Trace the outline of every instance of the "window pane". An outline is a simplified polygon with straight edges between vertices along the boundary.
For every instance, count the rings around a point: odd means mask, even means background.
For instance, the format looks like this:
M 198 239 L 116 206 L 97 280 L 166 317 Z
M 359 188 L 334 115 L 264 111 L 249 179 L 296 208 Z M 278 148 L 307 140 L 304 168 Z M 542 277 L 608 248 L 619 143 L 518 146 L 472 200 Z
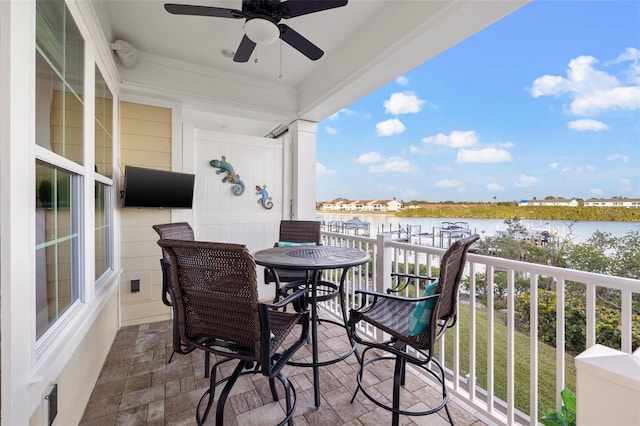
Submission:
M 63 89 L 64 85 L 61 79 L 44 59 L 41 54 L 36 53 L 36 68 L 37 72 L 36 85 L 36 143 L 40 146 L 57 153 L 63 155 L 60 149 L 63 145 L 63 135 L 62 116 L 63 106 L 61 97 L 53 94 L 60 93 Z
M 112 95 L 105 81 L 98 68 L 96 66 L 95 73 L 95 149 L 95 156 L 96 172 L 108 177 L 112 177 L 112 106 Z
M 64 56 L 64 36 L 65 4 L 61 1 L 36 1 L 36 46 L 48 60 L 51 63 L 53 68 L 59 71 L 63 70 Z
M 65 59 L 64 76 L 65 80 L 81 102 L 83 97 L 84 77 L 84 40 L 69 11 L 65 9 Z
M 84 42 L 63 1 L 37 1 L 37 32 L 36 57 L 37 71 L 36 94 L 36 139 L 38 144 L 62 156 L 83 165 L 83 98 Z
M 78 211 L 76 198 L 78 177 L 64 170 L 40 161 L 36 161 L 36 291 L 36 333 L 39 338 L 64 312 L 78 297 L 78 261 L 79 260 L 77 218 Z
M 109 204 L 111 187 L 96 181 L 95 188 L 95 278 L 97 279 L 105 272 L 111 268 L 111 253 L 109 244 L 111 232 L 111 220 Z

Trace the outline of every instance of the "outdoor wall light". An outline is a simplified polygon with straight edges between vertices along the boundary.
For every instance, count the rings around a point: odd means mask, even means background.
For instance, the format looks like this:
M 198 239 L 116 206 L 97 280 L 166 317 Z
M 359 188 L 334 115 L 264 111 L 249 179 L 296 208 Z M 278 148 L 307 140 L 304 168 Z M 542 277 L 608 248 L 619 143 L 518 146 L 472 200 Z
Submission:
M 125 68 L 129 68 L 133 66 L 137 63 L 138 59 L 138 52 L 136 48 L 129 43 L 123 40 L 117 40 L 111 44 L 111 49 L 116 52 L 119 61 Z

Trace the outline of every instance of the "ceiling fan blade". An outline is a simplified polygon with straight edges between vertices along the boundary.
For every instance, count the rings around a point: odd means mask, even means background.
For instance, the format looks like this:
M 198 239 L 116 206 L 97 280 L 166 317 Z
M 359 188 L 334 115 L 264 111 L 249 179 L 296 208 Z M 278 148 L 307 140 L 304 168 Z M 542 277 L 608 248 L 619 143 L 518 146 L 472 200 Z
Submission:
M 314 44 L 291 28 L 284 24 L 278 24 L 281 34 L 279 38 L 312 60 L 316 60 L 323 56 L 324 52 Z
M 215 7 L 191 5 L 166 3 L 163 7 L 170 13 L 180 15 L 187 15 L 204 16 L 239 19 L 245 17 L 242 11 L 231 9 Z
M 282 17 L 286 19 L 295 17 L 307 14 L 331 9 L 347 5 L 348 0 L 289 0 L 281 3 L 280 8 L 282 13 Z
M 240 44 L 233 59 L 234 62 L 247 62 L 250 58 L 257 43 L 254 42 L 245 35 L 244 35 Z

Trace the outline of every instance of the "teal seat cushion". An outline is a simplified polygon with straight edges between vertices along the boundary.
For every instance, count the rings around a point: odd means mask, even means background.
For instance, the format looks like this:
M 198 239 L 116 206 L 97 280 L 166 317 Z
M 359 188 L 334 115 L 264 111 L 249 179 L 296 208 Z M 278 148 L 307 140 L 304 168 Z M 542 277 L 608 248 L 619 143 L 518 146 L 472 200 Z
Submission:
M 409 336 L 414 336 L 419 334 L 429 326 L 432 308 L 437 298 L 421 301 L 415 307 L 409 322 Z M 434 281 L 425 288 L 423 296 L 430 296 L 436 293 L 438 285 L 438 281 Z
M 281 241 L 277 243 L 278 248 L 279 247 L 283 247 L 302 246 L 314 246 L 318 244 L 314 242 L 291 242 Z

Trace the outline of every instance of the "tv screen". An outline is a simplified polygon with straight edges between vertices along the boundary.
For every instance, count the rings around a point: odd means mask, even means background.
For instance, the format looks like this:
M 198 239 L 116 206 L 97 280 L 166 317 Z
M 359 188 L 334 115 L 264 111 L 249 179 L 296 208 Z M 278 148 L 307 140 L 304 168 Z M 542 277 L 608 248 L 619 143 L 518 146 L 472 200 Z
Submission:
M 191 174 L 136 167 L 126 165 L 125 170 L 122 206 L 134 208 L 192 208 L 195 175 Z

